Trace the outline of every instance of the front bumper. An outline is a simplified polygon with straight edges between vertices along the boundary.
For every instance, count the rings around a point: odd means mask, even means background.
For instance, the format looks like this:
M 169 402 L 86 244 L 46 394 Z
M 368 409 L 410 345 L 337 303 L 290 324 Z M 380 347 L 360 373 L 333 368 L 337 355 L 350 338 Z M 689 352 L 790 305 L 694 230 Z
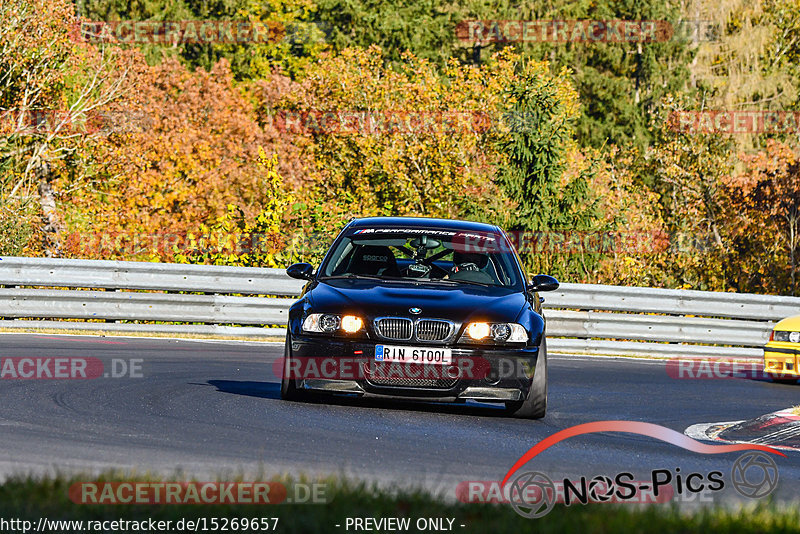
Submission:
M 766 373 L 777 373 L 791 377 L 800 377 L 798 370 L 798 361 L 800 358 L 800 344 L 788 342 L 779 342 L 771 341 L 764 347 L 764 369 Z
M 375 361 L 375 345 L 383 342 L 312 336 L 292 337 L 290 347 L 291 358 L 301 371 L 291 376 L 296 382 L 298 388 L 330 393 L 356 395 L 366 397 L 389 397 L 446 402 L 457 402 L 468 400 L 491 402 L 517 401 L 526 398 L 539 354 L 538 347 L 451 346 L 454 364 L 449 367 L 429 365 L 410 368 L 402 364 L 389 364 L 385 367 L 376 367 L 384 364 Z M 442 345 L 426 345 L 432 348 L 442 348 Z M 391 342 L 392 345 L 405 345 L 398 342 Z M 409 346 L 422 346 L 418 343 Z

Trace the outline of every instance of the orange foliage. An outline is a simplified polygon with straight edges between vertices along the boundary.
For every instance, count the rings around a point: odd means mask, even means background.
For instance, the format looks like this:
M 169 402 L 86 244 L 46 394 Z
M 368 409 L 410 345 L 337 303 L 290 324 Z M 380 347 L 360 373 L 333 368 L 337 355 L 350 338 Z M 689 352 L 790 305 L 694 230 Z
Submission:
M 231 204 L 240 207 L 246 220 L 253 220 L 269 201 L 269 189 L 264 187 L 265 171 L 258 164 L 259 147 L 263 148 L 266 155 L 280 154 L 278 172 L 296 180 L 304 173 L 291 139 L 270 128 L 261 128 L 249 94 L 245 89 L 267 92 L 274 86 L 286 91 L 291 85 L 280 75 L 261 81 L 256 89 L 235 86 L 229 66 L 223 59 L 209 73 L 201 69 L 191 72 L 174 59 L 167 58 L 159 65 L 150 67 L 140 58 L 131 74 L 132 90 L 126 98 L 114 104 L 113 112 L 136 117 L 137 128 L 109 133 L 97 149 L 97 158 L 104 167 L 104 180 L 95 182 L 94 187 L 76 191 L 69 197 L 71 229 L 75 232 L 98 232 L 127 235 L 165 233 L 184 235 L 204 222 L 215 220 L 224 215 Z M 161 250 L 154 253 L 162 260 L 170 260 L 170 254 Z
M 743 155 L 741 159 L 745 165 L 745 172 L 728 177 L 725 184 L 730 202 L 729 212 L 733 217 L 731 228 L 734 257 L 730 260 L 747 267 L 739 270 L 738 285 L 743 291 L 788 293 L 796 295 L 798 291 L 798 264 L 800 260 L 800 155 L 786 143 L 770 140 L 765 150 L 752 155 Z

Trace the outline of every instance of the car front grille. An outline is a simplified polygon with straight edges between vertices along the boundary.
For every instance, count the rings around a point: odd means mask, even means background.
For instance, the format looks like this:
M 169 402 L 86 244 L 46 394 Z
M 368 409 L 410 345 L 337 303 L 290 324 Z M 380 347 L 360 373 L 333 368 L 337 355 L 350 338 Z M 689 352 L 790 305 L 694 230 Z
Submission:
M 417 322 L 416 333 L 417 339 L 424 341 L 445 341 L 450 337 L 453 326 L 452 322 L 441 320 L 432 320 L 424 319 Z
M 375 320 L 374 325 L 376 333 L 379 337 L 387 340 L 404 341 L 414 340 L 425 342 L 446 342 L 451 338 L 455 330 L 454 322 L 442 319 L 420 319 L 415 323 L 412 319 L 400 317 L 383 317 Z
M 413 323 L 410 319 L 404 318 L 382 318 L 375 321 L 375 326 L 377 334 L 385 339 L 398 340 L 407 340 L 411 339 L 413 330 Z

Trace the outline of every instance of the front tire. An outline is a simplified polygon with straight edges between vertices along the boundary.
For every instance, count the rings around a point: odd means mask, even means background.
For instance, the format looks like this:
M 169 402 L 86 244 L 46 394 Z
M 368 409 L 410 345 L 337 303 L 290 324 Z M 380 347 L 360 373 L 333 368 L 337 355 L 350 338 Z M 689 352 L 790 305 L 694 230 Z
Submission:
M 777 378 L 773 378 L 772 381 L 775 383 L 788 385 L 792 385 L 797 384 L 798 380 L 799 379 L 793 378 L 795 379 L 787 379 L 785 378 L 781 379 Z
M 297 381 L 291 377 L 290 368 L 291 359 L 290 334 L 287 332 L 285 345 L 283 370 L 281 378 L 281 385 L 280 396 L 282 400 L 295 401 L 303 400 L 306 396 L 304 391 L 297 386 Z
M 539 419 L 545 416 L 547 408 L 547 358 L 546 341 L 543 333 L 543 337 L 534 371 L 534 376 L 529 390 L 525 399 L 521 401 L 506 402 L 506 413 L 518 418 L 533 419 Z

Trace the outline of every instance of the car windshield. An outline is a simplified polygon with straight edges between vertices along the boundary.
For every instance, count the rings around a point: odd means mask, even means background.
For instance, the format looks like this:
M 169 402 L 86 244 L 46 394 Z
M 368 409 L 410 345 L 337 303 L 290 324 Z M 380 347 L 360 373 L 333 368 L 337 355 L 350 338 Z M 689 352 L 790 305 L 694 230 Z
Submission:
M 470 284 L 516 288 L 521 286 L 522 275 L 514 253 L 504 236 L 496 233 L 477 233 L 435 229 L 369 228 L 354 230 L 339 241 L 323 266 L 320 275 L 322 279 L 336 277 L 346 278 L 355 277 L 401 280 L 423 280 L 446 284 Z

